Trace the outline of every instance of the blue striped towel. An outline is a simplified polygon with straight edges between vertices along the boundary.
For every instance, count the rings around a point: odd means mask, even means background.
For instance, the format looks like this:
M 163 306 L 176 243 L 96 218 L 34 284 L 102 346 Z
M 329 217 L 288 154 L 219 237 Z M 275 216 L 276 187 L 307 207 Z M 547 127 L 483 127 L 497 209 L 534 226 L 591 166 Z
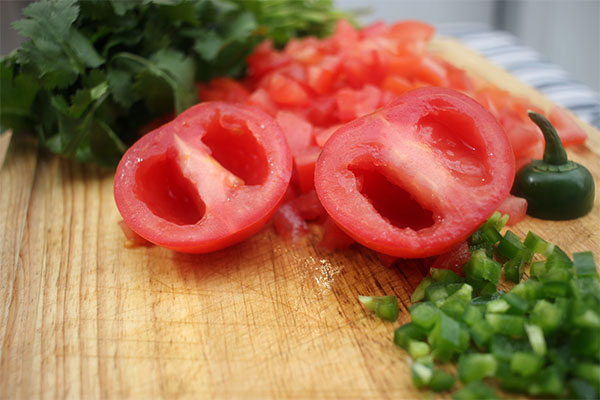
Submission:
M 483 24 L 441 24 L 435 27 L 441 35 L 457 38 L 474 50 L 481 54 L 493 63 L 505 69 L 525 83 L 537 89 L 553 102 L 570 110 L 580 118 L 600 129 L 600 95 L 585 85 L 575 80 L 569 73 L 557 66 L 544 61 L 542 56 L 534 50 L 519 43 L 516 37 L 507 32 L 494 30 Z

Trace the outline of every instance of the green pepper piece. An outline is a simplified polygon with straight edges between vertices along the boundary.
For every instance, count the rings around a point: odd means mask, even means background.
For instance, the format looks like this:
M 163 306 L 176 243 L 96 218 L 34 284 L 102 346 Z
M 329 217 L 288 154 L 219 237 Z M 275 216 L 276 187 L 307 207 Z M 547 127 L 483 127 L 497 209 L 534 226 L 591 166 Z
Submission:
M 528 203 L 527 213 L 534 217 L 552 220 L 565 220 L 578 218 L 588 213 L 593 207 L 595 191 L 594 181 L 590 172 L 583 166 L 575 162 L 568 160 L 566 152 L 555 129 L 545 117 L 529 110 L 529 118 L 540 127 L 546 142 L 544 151 L 543 160 L 535 160 L 521 168 L 516 174 L 512 190 L 513 195 L 527 199 Z
M 397 321 L 399 313 L 399 308 L 396 296 L 365 296 L 359 295 L 358 297 L 360 302 L 369 310 L 375 312 L 376 316 L 384 320 L 391 321 Z

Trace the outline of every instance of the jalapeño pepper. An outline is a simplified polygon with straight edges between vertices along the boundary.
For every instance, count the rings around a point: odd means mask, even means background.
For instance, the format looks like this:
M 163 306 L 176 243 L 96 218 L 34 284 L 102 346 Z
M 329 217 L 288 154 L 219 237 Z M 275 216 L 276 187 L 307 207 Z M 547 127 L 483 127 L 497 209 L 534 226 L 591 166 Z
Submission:
M 516 175 L 512 190 L 513 195 L 527 199 L 528 203 L 527 214 L 538 218 L 552 220 L 566 220 L 580 217 L 588 213 L 593 207 L 595 192 L 594 180 L 590 172 L 583 166 L 568 159 L 561 141 L 555 129 L 545 117 L 532 111 L 528 112 L 530 119 L 540 127 L 545 139 L 545 148 L 542 160 L 535 160 L 521 168 Z

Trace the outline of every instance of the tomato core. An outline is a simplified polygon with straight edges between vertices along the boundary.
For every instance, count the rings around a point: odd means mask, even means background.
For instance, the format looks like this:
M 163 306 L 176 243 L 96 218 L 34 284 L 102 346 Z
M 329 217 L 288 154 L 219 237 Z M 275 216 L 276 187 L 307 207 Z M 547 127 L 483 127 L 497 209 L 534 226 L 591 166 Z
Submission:
M 417 231 L 434 225 L 433 212 L 424 208 L 404 189 L 388 180 L 386 176 L 379 169 L 371 170 L 363 169 L 356 167 L 350 167 L 349 169 L 355 176 L 358 183 L 359 191 L 373 206 L 378 213 L 393 225 L 398 228 L 409 228 Z
M 198 222 L 205 215 L 205 207 L 204 203 L 197 193 L 194 186 L 181 172 L 173 155 L 167 153 L 149 158 L 141 162 L 136 173 L 134 192 L 137 198 L 145 204 L 157 216 L 178 225 L 192 225 Z

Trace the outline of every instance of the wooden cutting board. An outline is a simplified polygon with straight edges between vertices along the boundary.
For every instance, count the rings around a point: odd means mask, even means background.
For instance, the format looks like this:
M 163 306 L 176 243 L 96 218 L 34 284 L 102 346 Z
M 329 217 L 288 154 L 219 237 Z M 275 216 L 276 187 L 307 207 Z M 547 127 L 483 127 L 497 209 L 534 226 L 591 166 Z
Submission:
M 382 267 L 373 252 L 360 248 L 331 252 L 318 248 L 319 230 L 315 226 L 307 238 L 291 245 L 279 239 L 270 225 L 254 237 L 229 249 L 206 255 L 182 255 L 158 247 L 126 249 L 118 223 L 120 218 L 112 196 L 112 172 L 94 166 L 82 165 L 39 153 L 34 144 L 13 139 L 0 174 L 0 398 L 263 398 L 289 399 L 294 398 L 416 398 L 422 395 L 412 387 L 407 355 L 392 344 L 393 330 L 408 319 L 409 295 L 429 267 L 418 261 L 403 262 L 391 268 Z M 566 223 L 527 219 L 513 229 L 523 237 L 530 228 L 571 252 L 587 250 L 600 254 L 600 201 L 587 217 Z M 455 41 L 437 38 L 432 48 L 454 63 L 542 106 L 548 106 L 550 101 Z M 402 304 L 399 323 L 382 322 L 363 310 L 356 299 L 358 295 L 396 294 Z M 584 125 L 590 136 L 586 146 L 569 149 L 570 157 L 589 166 L 598 183 L 596 198 L 600 199 L 600 132 Z

